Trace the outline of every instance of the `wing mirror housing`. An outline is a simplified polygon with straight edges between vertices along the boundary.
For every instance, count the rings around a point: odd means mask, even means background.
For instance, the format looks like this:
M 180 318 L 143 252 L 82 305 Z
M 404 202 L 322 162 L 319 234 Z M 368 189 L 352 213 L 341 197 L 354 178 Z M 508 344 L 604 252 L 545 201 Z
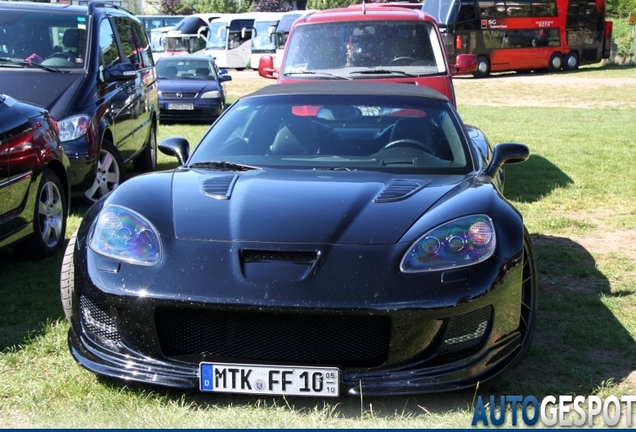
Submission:
M 451 71 L 451 75 L 459 75 L 468 74 L 473 72 L 477 70 L 477 57 L 473 54 L 460 54 L 456 56 L 456 60 L 455 64 L 450 67 Z
M 134 79 L 137 73 L 135 66 L 130 63 L 121 63 L 111 67 L 107 69 L 103 70 L 103 81 L 107 82 L 118 81 L 124 81 Z
M 189 157 L 190 149 L 189 143 L 187 139 L 180 137 L 168 137 L 161 141 L 158 145 L 159 150 L 163 153 L 169 156 L 176 157 L 178 160 L 181 166 L 185 165 Z
M 276 79 L 278 74 L 278 70 L 274 66 L 274 60 L 272 56 L 268 55 L 264 55 L 260 57 L 258 69 L 259 75 L 262 77 L 270 79 Z
M 493 150 L 493 156 L 484 173 L 490 177 L 494 177 L 504 164 L 520 163 L 526 161 L 530 155 L 529 149 L 525 144 L 508 142 L 509 143 L 501 143 L 495 146 Z

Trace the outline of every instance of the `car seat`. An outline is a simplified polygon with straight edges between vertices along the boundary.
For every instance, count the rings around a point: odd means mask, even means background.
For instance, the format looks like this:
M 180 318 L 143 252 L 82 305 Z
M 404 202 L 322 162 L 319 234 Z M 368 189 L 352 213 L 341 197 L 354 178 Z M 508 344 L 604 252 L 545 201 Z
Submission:
M 196 68 L 195 73 L 196 76 L 204 77 L 208 77 L 210 72 L 209 68 L 205 67 L 203 68 Z
M 86 30 L 80 29 L 67 29 L 64 33 L 62 41 L 63 45 L 66 47 L 67 51 L 66 51 L 70 56 L 73 62 L 78 62 L 77 59 L 83 58 L 85 49 L 86 41 Z
M 293 115 L 286 119 L 279 125 L 279 129 L 270 147 L 271 154 L 278 155 L 317 154 L 316 130 L 314 122 L 308 118 Z

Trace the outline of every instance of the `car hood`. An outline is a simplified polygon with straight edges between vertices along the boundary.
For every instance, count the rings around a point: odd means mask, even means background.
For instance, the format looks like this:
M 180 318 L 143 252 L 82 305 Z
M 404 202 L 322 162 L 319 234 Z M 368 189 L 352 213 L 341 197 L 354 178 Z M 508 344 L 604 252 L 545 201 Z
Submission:
M 85 73 L 57 73 L 26 69 L 10 70 L 6 68 L 0 68 L 0 92 L 10 95 L 16 99 L 29 102 L 47 108 L 53 117 L 60 120 L 67 116 L 67 109 L 78 88 L 85 77 Z
M 177 238 L 223 241 L 286 242 L 336 244 L 395 244 L 414 223 L 434 204 L 464 180 L 465 176 L 410 177 L 368 172 L 352 172 L 269 170 L 257 170 L 239 173 L 189 170 L 175 170 L 173 181 L 172 197 L 175 234 Z
M 219 87 L 216 81 L 188 80 L 181 79 L 177 80 L 161 79 L 160 78 L 158 86 L 160 92 L 190 92 L 199 94 L 205 91 L 210 91 L 219 90 Z

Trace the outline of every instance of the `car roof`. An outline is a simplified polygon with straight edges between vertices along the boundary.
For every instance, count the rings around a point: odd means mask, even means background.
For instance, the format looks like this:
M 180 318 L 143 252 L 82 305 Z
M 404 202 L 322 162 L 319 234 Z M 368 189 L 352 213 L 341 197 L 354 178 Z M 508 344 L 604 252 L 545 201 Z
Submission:
M 214 62 L 214 58 L 208 55 L 186 54 L 181 55 L 163 56 L 158 59 L 157 62 L 172 60 L 185 61 L 205 61 Z
M 375 21 L 379 20 L 418 21 L 426 21 L 436 23 L 434 19 L 429 15 L 419 10 L 410 9 L 396 6 L 397 7 L 371 7 L 366 9 L 354 7 L 327 9 L 319 11 L 309 14 L 302 18 L 302 23 L 316 23 L 346 21 Z
M 449 102 L 448 98 L 434 89 L 424 86 L 419 86 L 411 84 L 399 83 L 370 82 L 360 81 L 343 81 L 318 80 L 310 82 L 306 81 L 301 83 L 279 84 L 270 85 L 260 89 L 245 97 L 272 95 L 295 95 L 328 94 L 335 95 L 339 94 L 354 95 L 372 95 L 383 96 L 416 97 L 426 98 Z
M 47 3 L 33 2 L 25 1 L 27 2 L 18 1 L 14 2 L 0 1 L 0 7 L 4 9 L 27 10 L 40 11 L 44 10 L 55 11 L 68 11 L 80 13 L 87 13 L 88 7 L 85 5 L 75 5 L 59 3 Z

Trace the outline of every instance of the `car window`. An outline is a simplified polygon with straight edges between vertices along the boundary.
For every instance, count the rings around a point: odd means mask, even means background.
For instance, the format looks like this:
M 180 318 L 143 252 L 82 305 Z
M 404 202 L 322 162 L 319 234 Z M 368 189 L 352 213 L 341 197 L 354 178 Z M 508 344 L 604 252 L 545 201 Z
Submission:
M 88 16 L 79 14 L 69 14 L 45 13 L 3 10 L 0 20 L 0 56 L 54 66 L 60 68 L 84 68 L 86 55 L 87 28 Z
M 100 25 L 100 34 L 99 45 L 101 53 L 104 68 L 109 68 L 121 62 L 113 30 L 109 20 L 103 19 Z
M 164 57 L 157 62 L 157 74 L 158 78 L 175 79 L 212 80 L 217 80 L 217 73 L 214 65 L 207 61 L 203 60 L 173 60 L 168 57 Z
M 374 68 L 393 69 L 419 75 L 433 75 L 445 72 L 444 54 L 433 24 L 426 22 L 402 21 L 392 21 L 369 21 L 305 24 L 297 26 L 288 44 L 288 50 L 282 70 L 284 74 L 302 73 L 308 71 L 327 70 L 348 75 L 359 73 L 363 69 Z
M 220 160 L 286 168 L 385 170 L 392 171 L 401 170 L 417 172 L 434 170 L 452 173 L 468 173 L 471 169 L 469 151 L 461 124 L 449 104 L 435 99 L 356 96 L 293 95 L 252 98 L 237 101 L 211 129 L 192 157 L 192 163 Z
M 122 43 L 122 49 L 125 55 L 131 63 L 138 69 L 152 66 L 152 58 L 149 51 L 150 47 L 145 33 L 136 22 L 126 18 L 120 17 L 114 17 L 116 27 Z

